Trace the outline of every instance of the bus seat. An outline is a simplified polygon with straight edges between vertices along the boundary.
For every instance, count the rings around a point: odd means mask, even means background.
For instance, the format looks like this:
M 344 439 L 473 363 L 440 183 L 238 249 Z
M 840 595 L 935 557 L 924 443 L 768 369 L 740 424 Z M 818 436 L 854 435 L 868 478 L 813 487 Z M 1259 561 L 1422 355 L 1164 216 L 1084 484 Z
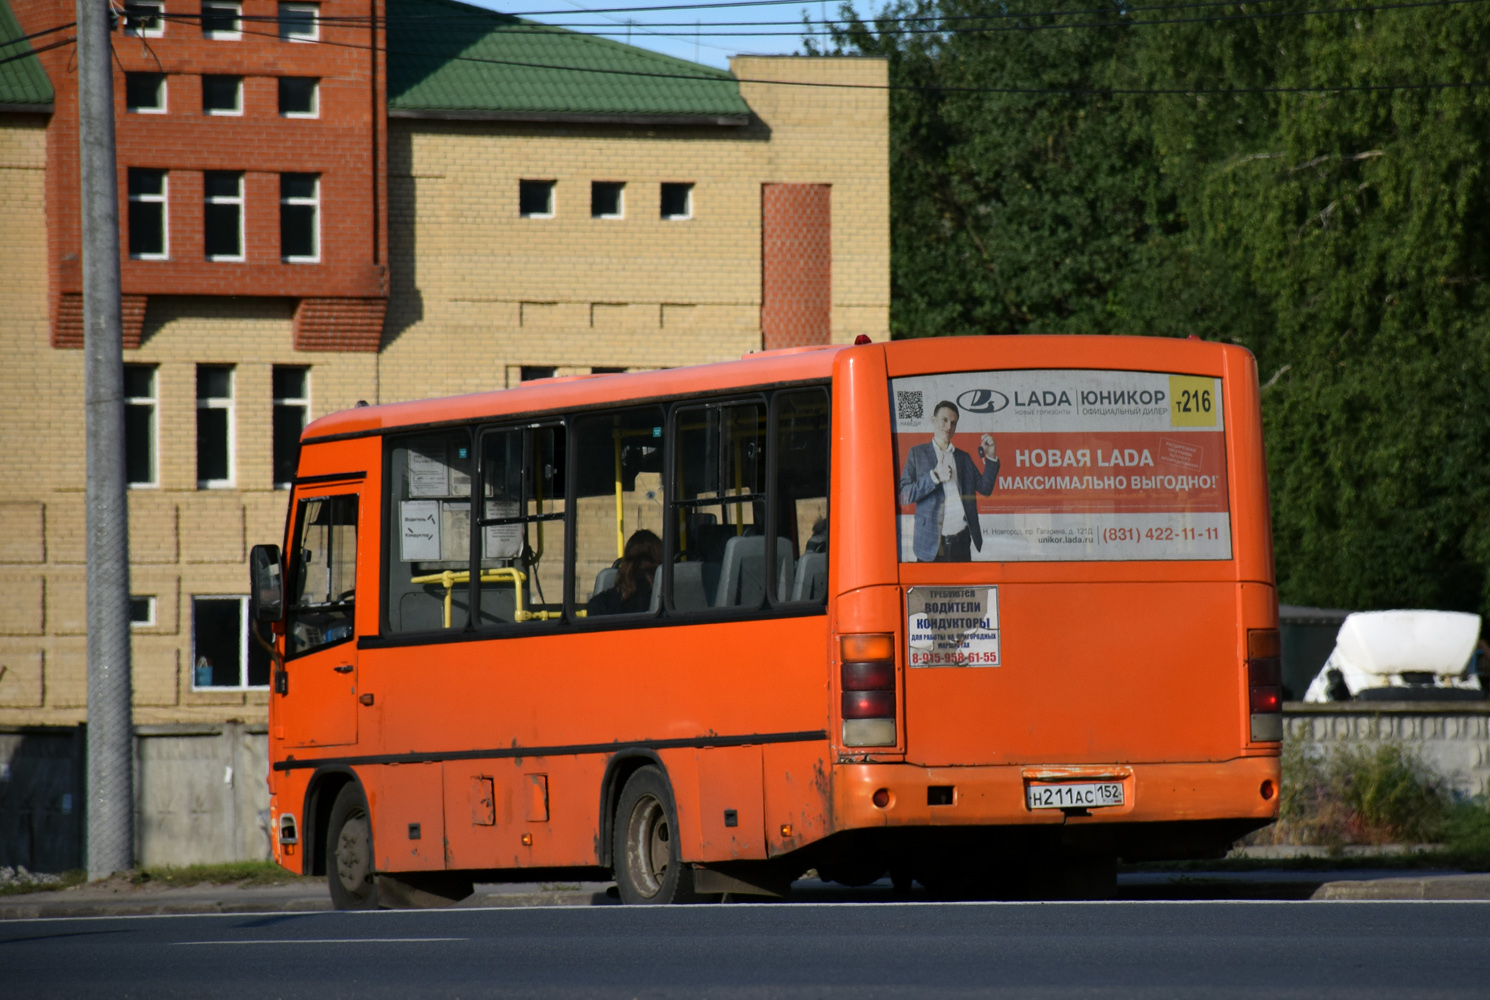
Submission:
M 672 564 L 672 604 L 675 609 L 681 611 L 695 611 L 708 609 L 709 605 L 704 587 L 703 574 L 704 564 L 700 562 L 682 562 Z M 660 588 L 654 588 L 654 597 L 658 593 Z
M 793 546 L 789 538 L 783 537 L 778 537 L 777 548 L 777 565 L 778 571 L 777 588 L 775 592 L 775 599 L 779 601 L 792 593 L 796 574 L 796 562 L 793 557 Z
M 596 577 L 592 596 L 614 587 L 616 583 L 619 568 L 611 566 L 600 570 Z
M 822 600 L 826 594 L 827 580 L 827 552 L 805 552 L 798 563 L 795 582 L 791 592 L 793 601 Z
M 717 586 L 715 606 L 760 606 L 765 584 L 764 553 L 764 537 L 759 535 L 740 535 L 727 539 Z M 792 576 L 792 547 L 789 539 L 777 537 L 777 561 L 782 564 L 780 579 L 788 587 Z

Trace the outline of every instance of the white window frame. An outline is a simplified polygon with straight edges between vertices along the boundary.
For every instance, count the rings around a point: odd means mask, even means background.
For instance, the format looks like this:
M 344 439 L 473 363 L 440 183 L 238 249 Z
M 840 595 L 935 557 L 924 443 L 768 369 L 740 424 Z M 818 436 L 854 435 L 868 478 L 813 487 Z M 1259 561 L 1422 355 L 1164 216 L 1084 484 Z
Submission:
M 130 595 L 131 605 L 136 601 L 145 601 L 148 608 L 145 620 L 135 620 L 133 616 L 133 606 L 131 606 L 131 625 L 132 629 L 147 629 L 157 627 L 158 621 L 157 610 L 158 600 L 156 595 L 143 595 L 134 594 Z
M 282 255 L 281 259 L 287 263 L 320 263 L 321 242 L 320 225 L 321 220 L 320 203 L 320 174 L 315 174 L 315 194 L 312 198 L 288 197 L 283 194 L 283 186 L 281 186 L 281 205 L 310 206 L 315 210 L 314 217 L 313 239 L 315 252 L 313 256 L 298 256 Z
M 219 368 L 227 371 L 229 378 L 229 395 L 225 397 L 198 398 L 196 402 L 198 411 L 206 409 L 223 409 L 227 411 L 226 435 L 227 465 L 227 478 L 219 480 L 214 479 L 197 481 L 198 489 L 234 489 L 236 474 L 236 428 L 235 411 L 236 389 L 236 366 L 222 365 L 201 365 L 197 367 Z M 199 434 L 201 425 L 199 419 L 197 425 Z
M 210 195 L 204 191 L 204 203 L 211 205 L 236 205 L 238 212 L 238 251 L 236 255 L 208 254 L 206 259 L 210 261 L 231 262 L 241 262 L 245 260 L 244 205 L 244 175 L 242 171 L 210 171 L 216 173 L 231 173 L 237 176 L 237 194 L 233 196 Z
M 143 75 L 154 75 L 160 77 L 158 90 L 159 104 L 154 107 L 132 107 L 128 105 L 127 94 L 127 81 L 126 85 L 126 112 L 130 114 L 166 114 L 168 110 L 168 74 L 162 73 L 158 74 L 139 74 Z
M 158 254 L 133 253 L 129 255 L 131 259 L 146 260 L 168 260 L 170 256 L 169 195 L 170 175 L 168 170 L 158 170 L 162 177 L 161 194 L 137 195 L 133 193 L 127 193 L 127 201 L 145 203 L 161 203 L 162 252 Z M 153 168 L 135 168 L 139 169 L 155 169 Z
M 244 112 L 244 94 L 243 77 L 230 74 L 204 74 L 202 78 L 203 84 L 203 112 L 210 116 L 242 116 Z M 231 109 L 207 109 L 205 98 L 205 81 L 208 76 L 215 76 L 222 78 L 236 79 L 235 106 Z
M 249 664 L 249 649 L 251 624 L 248 617 L 249 596 L 234 594 L 192 594 L 191 599 L 191 651 L 190 666 L 192 691 L 243 691 L 268 690 L 268 685 L 249 686 L 247 676 Z M 237 685 L 207 686 L 198 686 L 196 682 L 197 649 L 195 644 L 197 627 L 196 605 L 198 601 L 236 601 L 240 603 L 239 620 L 239 675 Z
M 625 219 L 625 199 L 627 183 L 623 181 L 598 181 L 592 180 L 592 206 L 594 186 L 598 184 L 615 185 L 617 189 L 617 211 L 613 213 L 594 214 L 592 210 L 591 217 L 595 219 L 612 220 Z
M 125 3 L 125 7 L 146 8 L 154 8 L 157 12 L 155 28 L 136 29 L 125 26 L 124 35 L 131 37 L 158 38 L 164 36 L 166 23 L 165 16 L 165 4 L 160 0 L 140 0 L 136 2 L 132 1 Z
M 129 489 L 157 488 L 159 483 L 160 425 L 159 388 L 158 384 L 159 366 L 152 363 L 126 366 L 151 369 L 151 395 L 143 397 L 124 397 L 125 405 L 149 406 L 151 411 L 150 472 L 150 479 L 146 481 L 126 483 Z
M 319 41 L 320 13 L 320 4 L 304 2 L 280 2 L 278 6 L 278 34 L 280 40 L 295 43 L 313 43 Z M 288 23 L 285 19 L 285 13 L 308 13 L 311 17 L 310 33 L 306 34 L 287 31 Z
M 298 368 L 304 374 L 303 397 L 272 397 L 271 420 L 275 411 L 281 406 L 303 406 L 302 431 L 311 419 L 311 366 L 288 365 L 275 367 Z M 292 481 L 277 482 L 273 483 L 275 489 L 290 489 L 293 485 Z M 273 440 L 271 440 L 271 460 L 272 458 Z M 271 423 L 271 435 L 273 430 Z
M 694 191 L 696 186 L 694 182 L 663 182 L 659 187 L 659 208 L 660 206 L 662 186 L 682 186 L 686 188 L 687 200 L 687 210 L 686 214 L 661 215 L 661 219 L 666 222 L 679 221 L 687 221 L 694 218 Z
M 312 119 L 319 118 L 319 94 L 321 78 L 311 77 L 306 77 L 302 79 L 310 79 L 312 83 L 311 91 L 312 95 L 311 108 L 310 112 L 291 112 L 279 111 L 280 116 L 285 118 L 304 119 Z M 276 91 L 276 101 L 278 101 L 278 91 Z M 280 85 L 277 81 L 276 88 Z
M 242 6 L 241 2 L 228 3 L 223 0 L 204 0 L 202 7 L 205 21 L 205 8 L 223 9 L 230 8 L 234 11 L 234 29 L 229 31 L 225 30 L 208 30 L 203 23 L 203 37 L 209 40 L 240 40 L 242 36 Z

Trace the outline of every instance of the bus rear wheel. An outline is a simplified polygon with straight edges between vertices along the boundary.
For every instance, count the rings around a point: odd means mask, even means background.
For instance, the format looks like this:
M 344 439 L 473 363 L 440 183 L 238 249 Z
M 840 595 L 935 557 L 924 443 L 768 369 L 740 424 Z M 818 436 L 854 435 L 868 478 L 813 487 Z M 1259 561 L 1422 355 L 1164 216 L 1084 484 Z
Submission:
M 328 883 L 333 906 L 339 910 L 377 909 L 379 905 L 378 892 L 373 863 L 373 850 L 369 817 L 362 791 L 354 784 L 347 784 L 338 794 L 329 817 L 326 855 Z
M 619 799 L 613 826 L 612 855 L 619 896 L 624 904 L 658 904 L 695 902 L 700 898 L 693 890 L 692 870 L 681 860 L 680 845 L 676 836 L 677 827 L 676 812 L 667 779 L 659 769 L 648 765 L 636 771 L 628 780 Z

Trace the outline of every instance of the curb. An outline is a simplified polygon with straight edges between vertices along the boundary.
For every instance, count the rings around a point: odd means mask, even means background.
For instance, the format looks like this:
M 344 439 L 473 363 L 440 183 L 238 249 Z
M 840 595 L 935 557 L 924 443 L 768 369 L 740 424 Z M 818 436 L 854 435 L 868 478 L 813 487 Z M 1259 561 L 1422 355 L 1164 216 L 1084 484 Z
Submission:
M 1318 900 L 1490 900 L 1490 875 L 1447 875 L 1424 877 L 1394 877 L 1369 880 L 1328 882 L 1318 888 L 1310 898 Z
M 103 901 L 91 900 L 32 902 L 0 902 L 0 921 L 75 918 L 186 915 L 334 912 L 329 899 L 325 896 L 284 898 L 227 900 L 220 899 Z M 617 905 L 603 892 L 568 891 L 564 892 L 512 893 L 484 893 L 470 897 L 453 908 Z

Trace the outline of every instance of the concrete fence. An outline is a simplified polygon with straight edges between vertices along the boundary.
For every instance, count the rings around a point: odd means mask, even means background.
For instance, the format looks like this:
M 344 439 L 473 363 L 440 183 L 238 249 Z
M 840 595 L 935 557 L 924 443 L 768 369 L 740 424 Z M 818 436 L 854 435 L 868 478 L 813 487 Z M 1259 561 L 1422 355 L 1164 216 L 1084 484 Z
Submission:
M 269 858 L 270 851 L 267 784 L 267 742 L 265 725 L 230 722 L 224 724 L 136 726 L 134 742 L 136 805 L 136 860 L 141 866 L 183 865 Z M 24 865 L 32 871 L 56 872 L 83 867 L 85 735 L 83 727 L 0 728 L 0 865 Z
M 141 865 L 180 865 L 269 858 L 270 850 L 267 784 L 267 736 L 264 724 L 230 724 L 138 726 L 135 731 L 136 821 L 136 858 Z M 84 735 L 82 727 L 0 728 L 0 865 L 22 864 L 33 871 L 54 872 L 83 867 Z M 1315 705 L 1292 702 L 1285 705 L 1285 740 L 1319 748 L 1398 741 L 1416 748 L 1452 789 L 1462 794 L 1483 795 L 1490 791 L 1490 703 L 1336 703 Z

